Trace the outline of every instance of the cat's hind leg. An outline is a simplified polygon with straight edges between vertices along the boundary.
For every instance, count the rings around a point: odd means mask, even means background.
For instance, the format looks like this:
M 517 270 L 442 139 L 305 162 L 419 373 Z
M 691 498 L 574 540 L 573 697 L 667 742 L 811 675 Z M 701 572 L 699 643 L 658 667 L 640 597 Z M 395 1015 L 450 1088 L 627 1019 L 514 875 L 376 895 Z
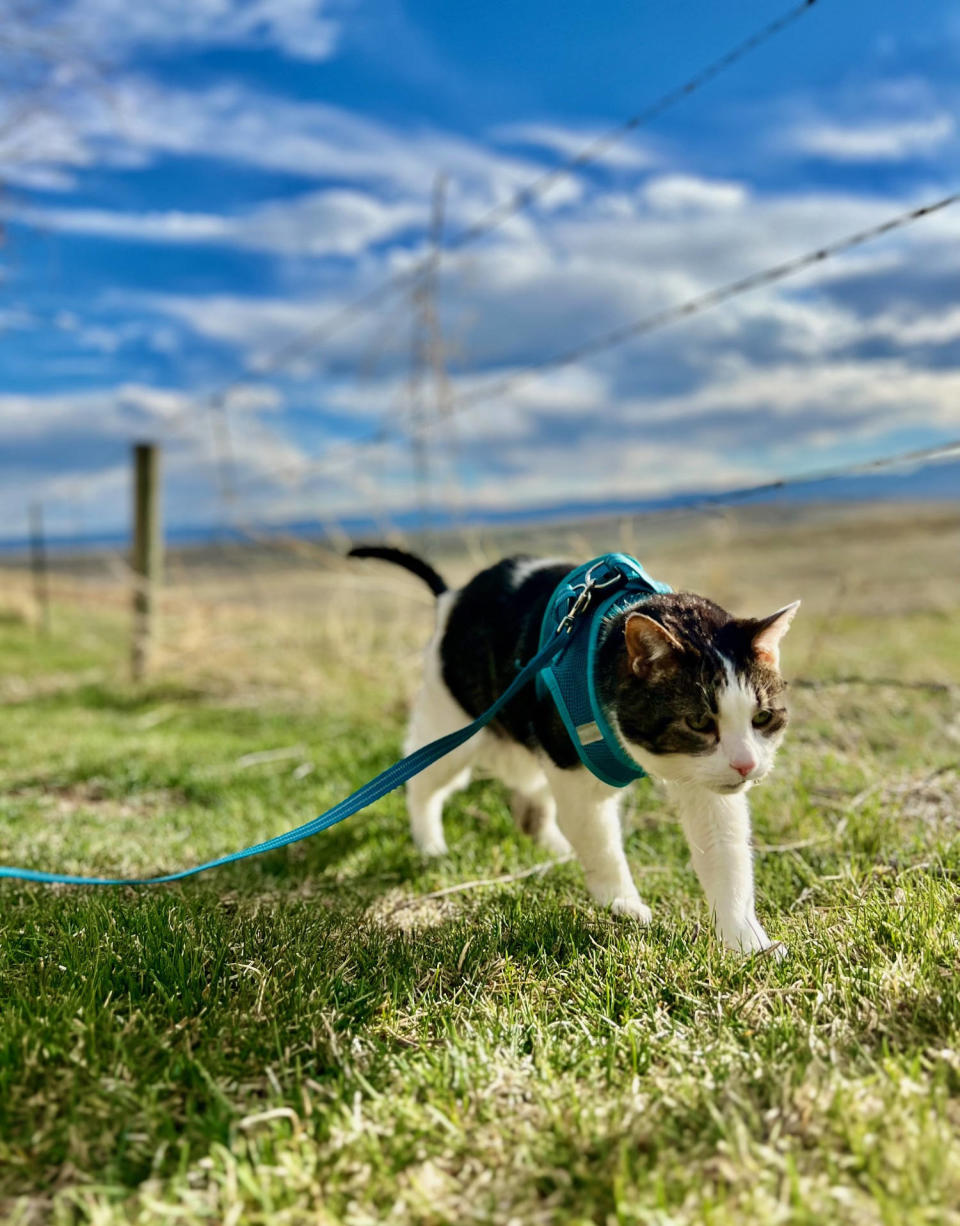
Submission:
M 418 848 L 424 855 L 433 856 L 445 854 L 447 850 L 443 824 L 443 806 L 449 796 L 468 785 L 471 773 L 469 764 L 458 771 L 454 766 L 452 776 L 449 770 L 441 770 L 441 763 L 447 764 L 449 759 L 442 760 L 407 782 L 406 790 L 408 811 L 412 836 Z
M 518 828 L 540 846 L 556 855 L 564 855 L 570 852 L 570 844 L 557 826 L 555 801 L 542 767 L 536 756 L 526 746 L 491 732 L 485 734 L 478 745 L 477 769 L 495 777 L 509 788 L 511 813 Z
M 566 855 L 572 850 L 569 842 L 558 828 L 556 817 L 556 802 L 544 778 L 539 786 L 524 790 L 516 787 L 511 790 L 510 797 L 511 813 L 518 828 L 545 849 L 556 855 Z
M 443 855 L 447 850 L 443 824 L 443 806 L 449 796 L 469 784 L 477 746 L 475 738 L 443 757 L 406 783 L 406 796 L 411 832 L 418 849 L 425 855 Z M 470 719 L 454 700 L 436 671 L 428 669 L 414 705 L 404 748 L 404 753 L 409 754 L 432 741 L 464 726 Z

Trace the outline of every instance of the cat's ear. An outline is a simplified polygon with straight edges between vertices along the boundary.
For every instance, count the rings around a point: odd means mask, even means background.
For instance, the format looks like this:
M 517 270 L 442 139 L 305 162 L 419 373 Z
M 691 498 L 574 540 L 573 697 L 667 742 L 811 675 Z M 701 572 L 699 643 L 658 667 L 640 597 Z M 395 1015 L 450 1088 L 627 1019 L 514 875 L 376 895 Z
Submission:
M 801 602 L 797 600 L 765 618 L 746 622 L 754 654 L 758 660 L 775 668 L 779 668 L 779 645 L 789 628 Z
M 650 665 L 663 664 L 674 653 L 683 651 L 683 646 L 677 638 L 658 622 L 649 616 L 638 613 L 630 613 L 625 624 L 625 639 L 631 671 L 638 674 L 644 673 Z

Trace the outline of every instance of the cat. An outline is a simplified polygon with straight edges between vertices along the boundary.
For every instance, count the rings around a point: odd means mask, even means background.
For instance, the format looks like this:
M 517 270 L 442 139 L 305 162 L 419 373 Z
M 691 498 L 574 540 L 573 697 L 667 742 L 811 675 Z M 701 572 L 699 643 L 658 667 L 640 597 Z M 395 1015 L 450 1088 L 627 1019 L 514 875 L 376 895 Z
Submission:
M 626 755 L 662 784 L 677 811 L 720 940 L 729 949 L 745 953 L 766 950 L 783 957 L 785 946 L 770 939 L 756 917 L 748 791 L 769 773 L 787 724 L 778 649 L 799 605 L 799 600 L 762 619 L 737 619 L 705 597 L 684 592 L 640 597 L 603 626 L 596 658 L 596 688 L 602 707 Z M 519 827 L 555 854 L 576 853 L 592 898 L 612 911 L 647 925 L 652 915 L 636 889 L 623 848 L 619 809 L 621 790 L 602 782 L 582 764 L 551 697 L 530 684 L 509 704 L 491 726 L 408 782 L 407 799 L 412 835 L 422 854 L 439 855 L 446 851 L 442 814 L 447 797 L 467 785 L 475 767 L 500 779 L 510 788 L 512 811 Z M 410 570 L 427 584 L 438 600 L 436 630 L 426 652 L 422 683 L 412 711 L 405 747 L 407 753 L 467 723 L 488 708 L 537 649 L 542 618 L 552 592 L 574 567 L 558 561 L 521 556 L 508 557 L 477 574 L 461 590 L 451 590 L 432 565 L 404 550 L 360 545 L 350 556 L 379 558 Z

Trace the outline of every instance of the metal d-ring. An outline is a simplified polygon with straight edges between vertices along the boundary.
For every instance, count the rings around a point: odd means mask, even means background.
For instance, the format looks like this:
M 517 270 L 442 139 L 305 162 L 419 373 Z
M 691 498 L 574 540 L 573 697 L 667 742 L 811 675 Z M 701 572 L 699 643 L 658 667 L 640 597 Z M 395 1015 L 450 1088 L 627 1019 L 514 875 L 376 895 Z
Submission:
M 593 580 L 592 576 L 597 567 L 604 564 L 602 560 L 594 564 L 585 576 L 585 584 L 592 590 L 601 590 L 614 584 L 621 580 L 623 576 L 620 571 L 614 570 L 611 576 L 606 580 L 602 582 Z

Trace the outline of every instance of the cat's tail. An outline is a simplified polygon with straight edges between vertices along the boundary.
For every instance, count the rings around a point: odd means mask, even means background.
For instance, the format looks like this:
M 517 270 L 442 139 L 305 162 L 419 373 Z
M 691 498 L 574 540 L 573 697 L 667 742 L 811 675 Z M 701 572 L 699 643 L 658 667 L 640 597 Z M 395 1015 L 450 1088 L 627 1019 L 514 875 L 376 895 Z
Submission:
M 436 597 L 448 590 L 448 585 L 440 575 L 429 563 L 415 555 L 400 549 L 386 546 L 362 545 L 352 548 L 348 553 L 347 557 L 368 558 L 377 559 L 397 565 L 411 572 L 425 582 Z

